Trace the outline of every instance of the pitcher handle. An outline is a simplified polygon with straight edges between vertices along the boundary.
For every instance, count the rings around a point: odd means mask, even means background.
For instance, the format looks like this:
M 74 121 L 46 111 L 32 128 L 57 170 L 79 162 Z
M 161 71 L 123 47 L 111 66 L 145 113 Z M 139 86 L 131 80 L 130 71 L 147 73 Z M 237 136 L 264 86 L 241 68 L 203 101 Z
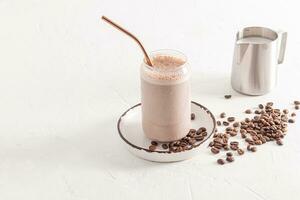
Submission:
M 278 31 L 279 41 L 279 45 L 278 43 L 279 48 L 278 55 L 278 64 L 282 64 L 284 60 L 286 46 L 287 38 L 287 32 L 283 31 Z

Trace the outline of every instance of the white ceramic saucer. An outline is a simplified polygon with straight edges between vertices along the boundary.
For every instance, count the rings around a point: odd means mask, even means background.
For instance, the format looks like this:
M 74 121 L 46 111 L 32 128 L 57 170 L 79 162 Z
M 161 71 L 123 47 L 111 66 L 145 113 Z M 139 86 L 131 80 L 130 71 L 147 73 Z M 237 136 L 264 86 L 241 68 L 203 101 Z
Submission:
M 152 141 L 144 135 L 141 123 L 141 104 L 137 104 L 130 108 L 122 114 L 118 121 L 117 127 L 120 136 L 129 151 L 133 154 L 141 158 L 152 161 L 159 162 L 172 162 L 185 160 L 199 154 L 199 148 L 203 142 L 204 142 L 214 133 L 216 126 L 216 121 L 212 113 L 208 109 L 201 105 L 197 103 L 192 101 L 191 106 L 192 113 L 195 113 L 196 116 L 195 120 L 192 120 L 192 128 L 197 129 L 201 127 L 205 127 L 208 133 L 205 139 L 195 144 L 196 147 L 186 151 L 171 153 L 167 150 L 163 149 L 160 144 L 155 151 L 151 152 L 148 148 Z

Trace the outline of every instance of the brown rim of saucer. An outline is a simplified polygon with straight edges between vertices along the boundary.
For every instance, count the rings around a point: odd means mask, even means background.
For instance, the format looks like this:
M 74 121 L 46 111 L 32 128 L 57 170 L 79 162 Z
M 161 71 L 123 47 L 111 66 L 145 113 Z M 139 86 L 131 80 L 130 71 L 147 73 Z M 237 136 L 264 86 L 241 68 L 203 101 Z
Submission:
M 150 153 L 155 153 L 153 152 L 160 153 L 176 153 L 178 152 L 163 151 L 159 150 L 151 151 L 148 149 L 141 147 L 135 145 L 130 142 L 123 136 L 121 131 L 120 129 L 120 125 L 123 117 L 131 110 L 139 106 L 141 106 L 141 103 L 139 103 L 135 105 L 128 109 L 122 114 L 118 120 L 117 125 L 118 132 L 122 140 L 123 140 L 129 145 L 134 148 L 138 149 L 139 150 L 143 150 Z M 190 102 L 198 106 L 208 114 L 213 120 L 213 124 L 214 124 L 212 132 L 203 140 L 198 143 L 192 148 L 188 150 L 187 151 L 191 150 L 199 146 L 211 137 L 211 135 L 215 132 L 216 126 L 216 121 L 214 116 L 207 108 L 196 102 L 192 101 Z

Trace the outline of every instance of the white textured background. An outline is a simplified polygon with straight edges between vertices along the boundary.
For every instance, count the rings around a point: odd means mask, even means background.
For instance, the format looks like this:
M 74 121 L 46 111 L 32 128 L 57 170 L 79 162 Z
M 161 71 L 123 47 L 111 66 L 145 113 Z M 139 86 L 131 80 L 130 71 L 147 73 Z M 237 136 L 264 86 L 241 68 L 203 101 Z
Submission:
M 300 12 L 297 1 L 288 0 L 272 1 L 254 0 L 250 1 L 192 0 L 180 1 L 164 0 L 131 1 L 101 0 L 0 0 L 0 200 L 83 200 L 116 199 L 212 199 L 279 200 L 283 199 L 296 200 L 300 198 L 299 184 L 300 176 L 300 123 L 292 125 L 282 148 L 270 143 L 259 148 L 257 153 L 238 158 L 235 162 L 221 167 L 215 164 L 216 156 L 212 156 L 207 148 L 202 148 L 203 153 L 193 159 L 179 163 L 167 164 L 152 163 L 134 157 L 123 148 L 117 134 L 116 123 L 120 114 L 131 105 L 139 102 L 139 76 L 138 72 L 142 57 L 140 50 L 131 40 L 100 20 L 100 16 L 104 14 L 122 24 L 137 35 L 144 43 L 148 50 L 167 48 L 180 50 L 187 55 L 193 72 L 192 83 L 192 93 L 193 99 L 208 107 L 215 115 L 225 110 L 228 114 L 239 116 L 244 109 L 253 107 L 258 103 L 272 100 L 281 108 L 292 108 L 291 101 L 300 97 L 300 30 L 299 26 Z M 260 97 L 246 97 L 233 92 L 229 83 L 235 33 L 240 27 L 258 25 L 287 30 L 289 34 L 285 63 L 280 67 L 278 87 L 271 93 Z M 235 96 L 230 100 L 223 100 L 224 93 L 231 93 Z

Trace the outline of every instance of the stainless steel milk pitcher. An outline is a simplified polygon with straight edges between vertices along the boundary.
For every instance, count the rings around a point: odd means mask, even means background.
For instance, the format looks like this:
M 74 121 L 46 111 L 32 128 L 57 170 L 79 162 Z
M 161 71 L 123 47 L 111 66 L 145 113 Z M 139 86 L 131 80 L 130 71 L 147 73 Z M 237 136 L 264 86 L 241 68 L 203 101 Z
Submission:
M 241 93 L 249 95 L 262 95 L 268 93 L 275 87 L 277 80 L 277 65 L 283 63 L 286 45 L 287 33 L 285 32 L 277 32 L 265 27 L 247 27 L 238 32 L 236 36 L 231 78 L 232 88 Z

